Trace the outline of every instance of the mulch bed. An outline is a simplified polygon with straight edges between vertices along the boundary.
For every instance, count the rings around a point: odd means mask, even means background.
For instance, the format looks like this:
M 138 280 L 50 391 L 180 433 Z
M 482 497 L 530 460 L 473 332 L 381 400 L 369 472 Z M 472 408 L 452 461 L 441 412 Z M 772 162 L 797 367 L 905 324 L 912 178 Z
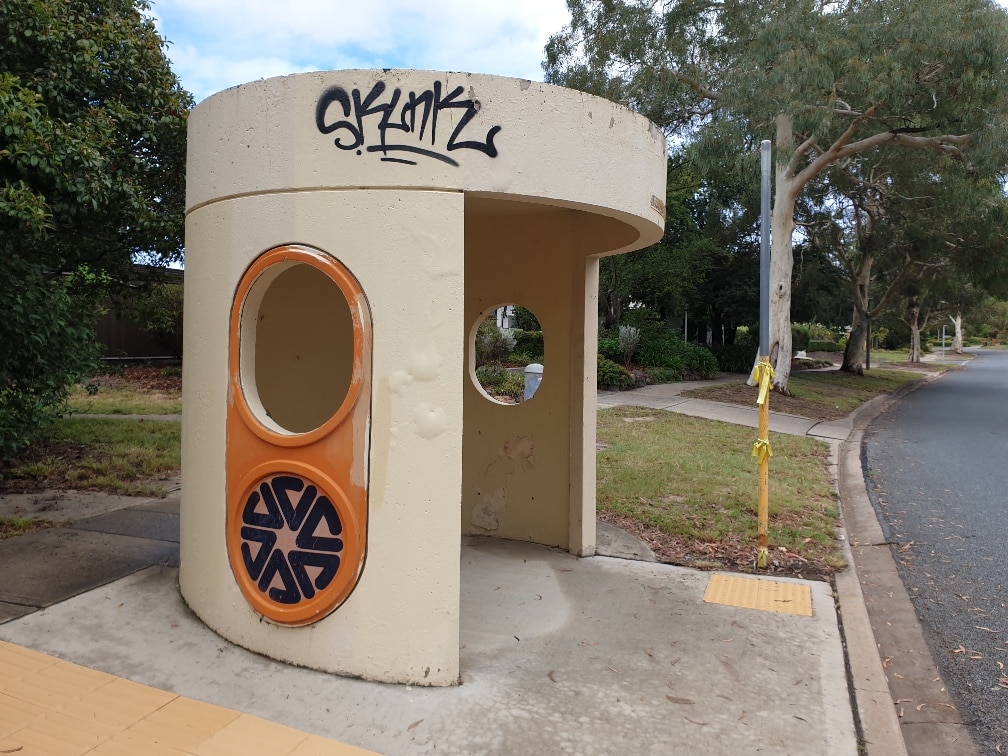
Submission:
M 114 366 L 104 366 L 88 383 L 102 387 L 131 388 L 158 393 L 166 393 L 181 392 L 182 378 L 181 366 L 176 365 L 154 364 L 130 364 Z
M 810 561 L 793 552 L 771 550 L 769 566 L 765 569 L 756 570 L 757 547 L 755 543 L 744 543 L 734 539 L 716 542 L 688 541 L 655 528 L 646 526 L 627 516 L 600 511 L 597 518 L 631 533 L 651 548 L 659 562 L 704 570 L 724 570 L 764 575 L 775 575 L 830 582 L 835 571 L 824 564 Z
M 785 395 L 775 391 L 770 395 L 770 407 L 773 412 L 795 415 L 821 421 L 836 420 L 847 416 L 847 412 L 818 403 L 812 402 L 789 395 Z M 684 391 L 683 395 L 711 401 L 756 407 L 759 387 L 746 385 L 741 375 L 738 383 L 707 387 L 701 389 Z

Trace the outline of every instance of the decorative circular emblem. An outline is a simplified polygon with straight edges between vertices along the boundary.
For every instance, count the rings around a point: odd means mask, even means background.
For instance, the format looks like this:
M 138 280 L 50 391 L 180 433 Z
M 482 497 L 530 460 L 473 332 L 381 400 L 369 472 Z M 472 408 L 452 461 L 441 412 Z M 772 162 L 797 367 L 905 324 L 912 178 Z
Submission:
M 345 598 L 346 572 L 354 573 L 354 553 L 352 532 L 353 523 L 345 522 L 340 512 L 347 512 L 344 498 L 339 490 L 327 491 L 309 478 L 295 473 L 282 472 L 264 475 L 245 490 L 240 506 L 238 529 L 241 560 L 233 560 L 243 592 L 256 609 L 272 620 L 287 624 L 301 624 L 321 618 Z
M 241 547 L 244 564 L 249 576 L 270 599 L 280 604 L 297 604 L 329 586 L 338 571 L 344 545 L 341 537 L 343 527 L 336 509 L 328 497 L 320 495 L 317 488 L 300 477 L 289 475 L 277 475 L 263 482 L 247 496 L 242 514 Z

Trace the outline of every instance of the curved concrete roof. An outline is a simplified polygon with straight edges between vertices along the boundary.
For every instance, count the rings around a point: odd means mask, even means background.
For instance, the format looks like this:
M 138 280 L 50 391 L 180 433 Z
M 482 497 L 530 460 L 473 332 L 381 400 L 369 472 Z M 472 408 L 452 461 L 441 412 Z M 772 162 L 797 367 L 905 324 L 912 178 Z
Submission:
M 350 70 L 299 74 L 262 80 L 225 90 L 201 102 L 190 114 L 187 211 L 218 200 L 263 193 L 376 188 L 465 192 L 467 211 L 479 215 L 529 214 L 537 204 L 569 208 L 616 219 L 636 230 L 633 247 L 657 242 L 663 231 L 666 175 L 665 135 L 645 118 L 620 105 L 582 92 L 524 80 L 479 74 L 405 70 Z

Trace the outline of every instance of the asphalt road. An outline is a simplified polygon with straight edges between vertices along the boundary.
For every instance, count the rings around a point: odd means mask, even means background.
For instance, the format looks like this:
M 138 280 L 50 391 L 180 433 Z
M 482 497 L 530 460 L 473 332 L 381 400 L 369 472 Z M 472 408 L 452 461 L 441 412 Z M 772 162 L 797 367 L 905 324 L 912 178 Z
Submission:
M 951 372 L 903 398 L 871 423 L 864 436 L 863 456 L 869 495 L 878 510 L 899 570 L 937 664 L 965 719 L 973 724 L 976 741 L 984 753 L 1008 753 L 1008 351 L 977 350 L 975 359 L 963 370 Z

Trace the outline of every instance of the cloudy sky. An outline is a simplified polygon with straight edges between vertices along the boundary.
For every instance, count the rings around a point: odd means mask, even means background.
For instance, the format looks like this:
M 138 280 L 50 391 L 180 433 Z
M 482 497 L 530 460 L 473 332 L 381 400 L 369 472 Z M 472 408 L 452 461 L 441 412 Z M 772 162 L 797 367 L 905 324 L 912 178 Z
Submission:
M 306 71 L 352 68 L 411 68 L 496 74 L 542 81 L 543 48 L 549 36 L 562 28 L 569 18 L 564 0 L 274 0 L 153 0 L 152 11 L 162 35 L 169 41 L 168 53 L 174 72 L 198 102 L 219 90 L 257 79 Z
M 496 74 L 542 81 L 543 48 L 549 36 L 559 30 L 570 20 L 564 0 L 152 0 L 152 13 L 169 44 L 168 55 L 177 76 L 198 102 L 219 90 L 257 79 L 306 71 L 351 68 L 411 68 Z M 1006 6 L 1008 0 L 996 0 Z

